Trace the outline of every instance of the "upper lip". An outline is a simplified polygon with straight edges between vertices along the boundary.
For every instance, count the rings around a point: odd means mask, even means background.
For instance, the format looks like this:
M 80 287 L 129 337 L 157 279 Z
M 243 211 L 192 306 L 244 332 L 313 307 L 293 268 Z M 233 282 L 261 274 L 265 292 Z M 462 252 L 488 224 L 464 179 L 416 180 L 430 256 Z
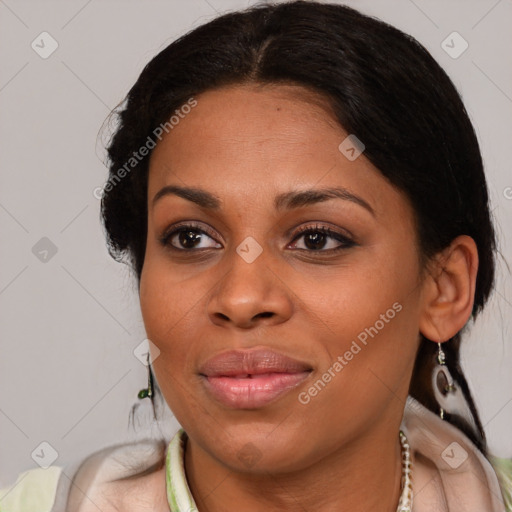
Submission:
M 269 373 L 298 373 L 312 370 L 312 367 L 306 363 L 289 357 L 275 351 L 268 349 L 259 349 L 241 350 L 226 351 L 207 360 L 200 368 L 199 373 L 207 377 L 226 376 L 234 376 L 250 374 L 255 375 Z

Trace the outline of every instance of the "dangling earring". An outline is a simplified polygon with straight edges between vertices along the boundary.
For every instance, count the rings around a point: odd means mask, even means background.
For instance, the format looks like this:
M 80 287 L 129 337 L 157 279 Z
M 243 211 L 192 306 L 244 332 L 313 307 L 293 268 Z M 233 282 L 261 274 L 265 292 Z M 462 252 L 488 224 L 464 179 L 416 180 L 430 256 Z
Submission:
M 434 394 L 440 406 L 439 414 L 442 420 L 445 416 L 445 409 L 450 407 L 451 398 L 449 395 L 456 392 L 457 390 L 452 377 L 446 365 L 446 355 L 442 348 L 441 343 L 438 342 L 438 346 L 437 361 L 438 363 L 434 369 L 432 377 L 432 385 L 434 390 Z
M 452 376 L 446 364 L 446 355 L 441 346 L 441 343 L 438 343 L 437 364 L 434 368 L 432 375 L 432 387 L 435 398 L 440 408 L 439 413 L 441 419 L 445 420 L 445 414 L 449 414 L 451 418 L 461 420 L 464 422 L 468 429 L 472 431 L 476 439 L 481 437 L 480 431 L 478 427 L 470 405 L 462 389 L 462 387 Z
M 147 388 L 140 390 L 138 394 L 138 398 L 140 399 L 149 398 L 153 401 L 153 381 L 152 374 L 150 366 L 150 357 L 149 350 L 147 356 L 148 379 L 148 384 Z

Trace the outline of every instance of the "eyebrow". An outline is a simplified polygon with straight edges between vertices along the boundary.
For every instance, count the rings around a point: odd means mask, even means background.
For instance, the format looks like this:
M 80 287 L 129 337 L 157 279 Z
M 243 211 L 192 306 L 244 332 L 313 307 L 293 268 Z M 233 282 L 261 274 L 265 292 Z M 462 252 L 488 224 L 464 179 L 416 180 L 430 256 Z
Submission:
M 277 195 L 274 201 L 275 210 L 292 209 L 311 205 L 335 198 L 350 201 L 363 207 L 375 217 L 375 211 L 368 202 L 342 187 L 314 189 L 300 191 L 291 191 Z M 170 185 L 162 188 L 154 197 L 152 201 L 153 208 L 157 201 L 163 197 L 169 195 L 175 195 L 195 203 L 199 206 L 207 209 L 220 210 L 222 203 L 220 198 L 203 189 L 191 187 L 186 187 L 174 185 Z

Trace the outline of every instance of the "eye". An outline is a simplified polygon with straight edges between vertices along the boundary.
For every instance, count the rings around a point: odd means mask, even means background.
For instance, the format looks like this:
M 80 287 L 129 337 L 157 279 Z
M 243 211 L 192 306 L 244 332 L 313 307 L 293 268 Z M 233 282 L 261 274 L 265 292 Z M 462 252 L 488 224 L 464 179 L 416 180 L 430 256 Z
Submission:
M 176 251 L 186 252 L 190 252 L 203 249 L 215 249 L 222 248 L 222 245 L 215 240 L 215 236 L 213 232 L 207 228 L 201 225 L 192 223 L 186 223 L 173 226 L 162 234 L 159 240 L 162 245 Z M 291 244 L 291 248 L 309 252 L 321 252 L 325 253 L 334 252 L 352 247 L 357 244 L 345 235 L 326 226 L 318 225 L 302 227 L 297 231 L 296 235 Z M 303 239 L 302 244 L 296 241 Z
M 222 247 L 213 237 L 213 233 L 209 230 L 196 224 L 189 223 L 175 226 L 168 230 L 160 237 L 160 243 L 165 246 L 171 249 L 181 251 L 189 251 L 203 249 L 221 248 Z
M 307 226 L 299 229 L 298 234 L 294 239 L 292 248 L 312 252 L 331 252 L 349 248 L 354 246 L 356 243 L 345 235 L 325 226 L 316 224 L 315 226 Z M 303 247 L 299 247 L 296 241 L 300 239 L 303 239 L 302 243 Z

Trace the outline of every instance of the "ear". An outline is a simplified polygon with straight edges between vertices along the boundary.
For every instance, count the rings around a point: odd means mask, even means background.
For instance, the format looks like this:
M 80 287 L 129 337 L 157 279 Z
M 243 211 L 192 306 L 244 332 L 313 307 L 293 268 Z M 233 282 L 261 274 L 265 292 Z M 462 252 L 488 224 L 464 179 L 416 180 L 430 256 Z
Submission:
M 454 336 L 461 330 L 471 316 L 473 306 L 478 266 L 478 251 L 474 241 L 470 236 L 462 235 L 452 241 L 449 247 L 436 255 L 429 264 L 427 275 L 424 282 L 423 289 L 422 311 L 420 318 L 420 331 L 426 338 L 436 342 L 446 341 Z

